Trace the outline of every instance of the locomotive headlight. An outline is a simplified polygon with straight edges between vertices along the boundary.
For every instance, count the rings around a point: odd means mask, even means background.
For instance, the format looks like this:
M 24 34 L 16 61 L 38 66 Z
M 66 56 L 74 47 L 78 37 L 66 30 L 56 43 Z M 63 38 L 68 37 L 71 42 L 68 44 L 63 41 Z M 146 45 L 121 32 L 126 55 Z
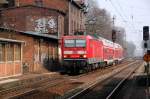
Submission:
M 87 58 L 87 55 L 83 55 L 83 58 Z
M 67 55 L 64 55 L 64 58 L 67 58 Z

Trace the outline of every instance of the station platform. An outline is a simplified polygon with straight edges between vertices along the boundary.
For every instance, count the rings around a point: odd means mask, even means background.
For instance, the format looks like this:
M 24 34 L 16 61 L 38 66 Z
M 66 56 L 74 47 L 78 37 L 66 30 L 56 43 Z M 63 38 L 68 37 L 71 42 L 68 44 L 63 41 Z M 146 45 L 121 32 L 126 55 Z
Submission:
M 120 91 L 119 95 L 113 99 L 149 99 L 150 97 L 150 75 L 147 75 L 146 71 L 145 73 L 145 69 L 144 64 L 134 73 L 133 77 L 132 77 L 129 79 L 128 80 L 126 86 L 123 87 Z
M 4 90 L 6 90 L 17 86 L 26 85 L 40 81 L 41 81 L 48 78 L 50 79 L 51 78 L 55 78 L 59 76 L 59 73 L 55 72 L 51 72 L 49 73 L 31 73 L 25 74 L 18 76 L 11 77 L 7 78 L 0 79 L 0 92 Z

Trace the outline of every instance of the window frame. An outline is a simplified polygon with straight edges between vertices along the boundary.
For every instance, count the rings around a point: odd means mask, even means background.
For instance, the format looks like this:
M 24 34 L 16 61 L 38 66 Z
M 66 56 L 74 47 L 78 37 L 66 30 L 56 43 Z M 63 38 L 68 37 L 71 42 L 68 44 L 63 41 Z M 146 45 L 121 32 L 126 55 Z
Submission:
M 6 57 L 5 52 L 6 52 L 5 48 L 5 44 L 1 43 L 0 42 L 0 46 L 2 47 L 2 53 L 3 59 L 1 60 L 0 58 L 0 63 L 4 63 L 6 61 Z
M 80 48 L 80 47 L 85 48 L 87 46 L 86 43 L 86 39 L 65 39 L 64 42 L 64 47 L 69 48 L 75 47 Z M 76 44 L 77 40 L 84 40 L 85 42 L 85 46 L 77 46 L 77 42 Z M 74 45 L 72 42 L 73 46 L 66 46 L 66 42 L 65 41 L 69 40 L 67 41 L 71 40 L 74 41 Z
M 85 39 L 76 39 L 75 42 L 75 46 L 78 47 L 84 47 L 85 49 L 86 45 L 86 41 Z M 77 46 L 77 41 L 80 41 L 78 40 L 82 41 L 81 40 L 84 41 L 85 41 L 84 44 L 85 42 L 85 46 Z
M 64 42 L 64 47 L 69 48 L 76 47 L 75 40 L 76 39 L 65 39 Z M 66 41 L 70 41 L 68 40 L 72 41 L 71 40 L 75 43 L 73 44 L 72 42 L 73 46 L 66 46 Z
M 14 56 L 14 61 L 20 62 L 21 60 L 21 44 L 16 44 L 14 45 L 15 51 L 14 49 L 14 54 L 15 58 Z M 19 55 L 20 53 L 19 58 L 20 59 L 16 59 L 16 55 L 17 57 L 16 52 L 17 54 L 19 50 Z M 17 53 L 16 51 L 17 48 Z
M 13 62 L 14 62 L 14 44 L 13 43 L 10 43 L 6 44 L 6 59 L 8 63 Z M 10 56 L 12 58 L 13 59 L 9 60 Z M 10 54 L 9 56 L 10 53 L 11 52 L 12 52 L 11 55 L 12 53 L 12 57 Z M 11 51 L 9 50 L 13 50 Z M 8 55 L 8 51 L 9 53 Z

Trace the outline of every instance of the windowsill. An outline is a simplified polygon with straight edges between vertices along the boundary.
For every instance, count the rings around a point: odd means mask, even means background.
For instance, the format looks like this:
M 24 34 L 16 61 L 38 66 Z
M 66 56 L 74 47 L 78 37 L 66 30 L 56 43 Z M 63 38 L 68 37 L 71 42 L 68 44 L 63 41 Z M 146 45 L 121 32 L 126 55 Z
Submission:
M 16 62 L 21 62 L 21 60 L 15 60 L 17 61 L 13 61 Z
M 13 63 L 15 61 L 7 61 L 7 63 Z
M 6 62 L 0 62 L 0 64 L 4 64 Z
M 7 61 L 3 62 L 0 62 L 0 64 L 11 63 L 18 62 L 22 62 L 19 60 L 15 61 L 9 61 L 5 62 Z

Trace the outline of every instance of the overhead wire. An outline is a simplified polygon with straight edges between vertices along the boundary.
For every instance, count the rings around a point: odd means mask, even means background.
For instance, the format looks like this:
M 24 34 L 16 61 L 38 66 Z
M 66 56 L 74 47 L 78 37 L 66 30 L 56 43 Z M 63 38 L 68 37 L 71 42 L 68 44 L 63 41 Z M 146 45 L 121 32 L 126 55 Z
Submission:
M 124 11 L 122 7 L 119 2 L 120 1 L 116 2 L 118 6 L 123 14 L 123 15 L 126 19 L 130 18 L 124 13 Z M 132 13 L 131 19 L 132 17 L 132 22 L 134 30 L 136 30 L 135 27 L 133 20 L 134 16 Z M 128 21 L 127 20 L 127 22 L 128 22 Z
M 129 23 L 128 22 L 125 18 L 120 12 L 116 6 L 115 6 L 111 0 L 109 0 L 110 3 L 115 10 L 121 18 L 122 19 L 122 23 L 123 22 L 128 26 L 133 26 Z M 132 29 L 133 29 L 133 28 L 132 27 Z

